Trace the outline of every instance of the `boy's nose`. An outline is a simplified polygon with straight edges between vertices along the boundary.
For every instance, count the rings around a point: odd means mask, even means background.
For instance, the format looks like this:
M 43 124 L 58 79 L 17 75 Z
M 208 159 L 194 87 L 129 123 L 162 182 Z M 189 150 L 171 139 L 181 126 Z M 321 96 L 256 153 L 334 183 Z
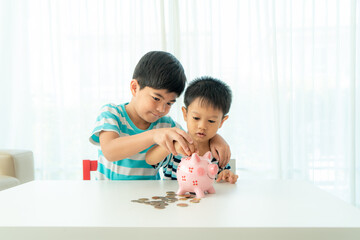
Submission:
M 159 104 L 157 107 L 157 111 L 162 113 L 165 112 L 166 106 L 163 104 Z
M 198 126 L 200 130 L 201 129 L 206 129 L 206 123 L 202 122 L 200 122 Z

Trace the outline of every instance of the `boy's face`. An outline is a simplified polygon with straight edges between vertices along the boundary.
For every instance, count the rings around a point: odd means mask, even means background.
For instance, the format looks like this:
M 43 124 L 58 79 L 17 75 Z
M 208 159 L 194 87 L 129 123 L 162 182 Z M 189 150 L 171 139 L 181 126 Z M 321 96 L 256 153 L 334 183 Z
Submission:
M 135 85 L 130 87 L 132 88 L 133 99 L 136 104 L 135 105 L 136 114 L 143 120 L 149 123 L 155 122 L 155 121 L 164 116 L 170 111 L 172 104 L 176 102 L 177 94 L 175 93 L 170 93 L 164 89 L 156 89 L 149 87 L 145 87 L 140 90 L 140 87 L 135 79 Z
M 196 98 L 187 108 L 183 107 L 182 108 L 184 119 L 187 123 L 188 132 L 193 139 L 195 141 L 199 143 L 207 142 L 216 135 L 217 131 L 222 125 L 225 120 L 228 119 L 228 116 L 223 117 L 222 111 L 214 108 L 205 104 L 201 104 L 200 98 Z

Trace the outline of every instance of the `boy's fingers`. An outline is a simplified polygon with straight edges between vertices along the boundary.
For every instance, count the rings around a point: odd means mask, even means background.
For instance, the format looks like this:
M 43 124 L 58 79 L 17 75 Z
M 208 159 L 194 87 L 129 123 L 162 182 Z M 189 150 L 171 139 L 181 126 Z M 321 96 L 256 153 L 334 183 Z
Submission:
M 196 148 L 194 144 L 191 144 L 189 145 L 191 154 L 195 152 L 196 152 L 197 149 Z
M 230 182 L 231 182 L 232 178 L 232 174 L 233 175 L 231 171 L 229 170 L 227 170 L 227 181 Z
M 194 145 L 190 144 L 189 147 L 190 152 L 193 153 L 195 149 Z
M 224 175 L 220 178 L 219 182 L 223 180 L 224 181 L 226 181 L 226 179 Z
M 226 166 L 230 161 L 230 155 L 227 155 L 224 162 L 224 166 Z
M 228 161 L 227 160 L 227 154 L 225 153 L 222 158 L 221 160 L 222 166 L 223 167 L 225 167 L 226 166 Z
M 191 156 L 192 154 L 192 153 L 189 146 L 185 143 L 184 144 L 183 150 L 185 154 L 186 153 L 187 156 Z
M 222 164 L 223 164 L 222 166 L 224 167 L 229 163 L 230 159 L 230 152 L 229 148 L 226 148 L 226 150 L 224 152 L 222 160 Z
M 228 182 L 231 176 L 229 172 L 230 171 L 226 171 L 226 179 Z
M 177 153 L 173 142 L 169 143 L 171 142 L 166 142 L 166 147 L 170 153 L 171 152 L 174 156 L 179 155 Z
M 219 165 L 220 167 L 224 167 L 224 161 L 225 163 L 224 158 L 224 157 L 221 151 L 219 153 L 219 157 L 218 162 L 219 160 Z
M 229 163 L 230 159 L 231 153 L 229 148 L 225 148 L 227 149 L 224 149 L 224 151 L 220 151 L 219 154 L 220 155 L 219 164 L 220 167 L 224 167 Z
M 232 175 L 229 180 L 229 181 L 232 185 L 234 183 L 234 179 Z
M 220 182 L 221 181 L 223 176 L 223 172 L 220 172 L 216 181 L 216 182 Z
M 188 144 L 185 139 L 178 135 L 174 140 L 175 141 L 177 141 L 180 145 L 180 146 L 184 151 L 186 154 L 187 155 L 191 155 L 191 154 Z
M 218 161 L 220 160 L 219 157 L 218 153 L 214 147 L 210 147 L 212 148 L 210 149 L 213 157 Z M 219 166 L 221 167 L 220 164 Z
M 185 140 L 191 144 L 193 144 L 193 141 L 189 134 L 188 134 L 184 131 L 180 129 L 179 130 L 177 127 L 176 132 L 182 136 Z
M 233 175 L 231 178 L 231 182 L 232 184 L 236 183 L 237 179 L 238 179 L 238 175 Z
M 228 182 L 232 184 L 236 183 L 237 179 L 238 179 L 238 175 L 233 174 L 232 172 L 228 170 L 225 170 L 220 173 L 219 172 L 218 179 L 215 181 L 220 182 L 222 180 L 226 182 Z
M 229 148 L 226 156 L 226 161 L 225 165 L 227 165 L 230 161 L 231 156 L 231 152 Z

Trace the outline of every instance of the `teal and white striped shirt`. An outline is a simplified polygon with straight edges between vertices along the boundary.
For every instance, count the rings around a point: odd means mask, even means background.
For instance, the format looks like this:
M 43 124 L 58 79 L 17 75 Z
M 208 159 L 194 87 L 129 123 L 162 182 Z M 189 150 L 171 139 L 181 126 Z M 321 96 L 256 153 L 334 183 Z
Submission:
M 135 135 L 152 129 L 176 127 L 181 128 L 179 125 L 168 116 L 165 116 L 152 123 L 147 130 L 142 130 L 136 127 L 131 120 L 126 112 L 125 107 L 128 103 L 120 104 L 121 105 L 108 104 L 102 107 L 100 115 L 97 118 L 95 127 L 90 138 L 90 142 L 97 146 L 100 146 L 99 137 L 99 133 L 102 131 L 112 131 L 118 133 L 120 137 Z M 100 180 L 157 180 L 161 178 L 158 171 L 162 164 L 156 166 L 152 166 L 146 163 L 145 158 L 145 154 L 152 146 L 128 158 L 113 162 L 108 161 L 104 156 L 100 147 L 98 151 L 98 174 L 97 178 Z

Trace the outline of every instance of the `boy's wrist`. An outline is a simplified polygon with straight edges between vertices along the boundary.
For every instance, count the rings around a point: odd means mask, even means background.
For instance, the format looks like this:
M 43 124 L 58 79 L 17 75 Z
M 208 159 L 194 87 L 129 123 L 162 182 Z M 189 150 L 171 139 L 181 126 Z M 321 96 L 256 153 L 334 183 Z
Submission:
M 158 145 L 158 143 L 156 141 L 156 135 L 159 129 L 152 129 L 146 132 L 149 136 L 151 140 L 151 144 L 152 143 L 151 145 L 155 145 L 153 144 Z

